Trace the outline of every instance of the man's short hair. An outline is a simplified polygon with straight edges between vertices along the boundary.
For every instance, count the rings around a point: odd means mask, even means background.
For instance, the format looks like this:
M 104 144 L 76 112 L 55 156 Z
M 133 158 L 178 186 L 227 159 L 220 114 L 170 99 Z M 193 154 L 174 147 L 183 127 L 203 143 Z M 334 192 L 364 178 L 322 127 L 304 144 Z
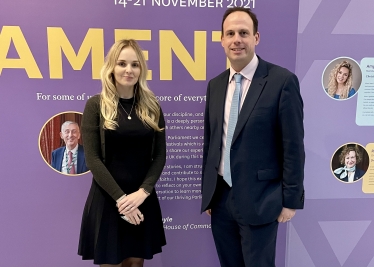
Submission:
M 233 7 L 235 8 L 230 8 L 226 10 L 223 16 L 221 28 L 221 35 L 222 37 L 224 33 L 223 30 L 223 26 L 225 19 L 226 21 L 227 16 L 231 14 L 232 13 L 240 11 L 243 12 L 247 13 L 249 15 L 253 22 L 253 34 L 256 34 L 258 31 L 258 20 L 256 14 L 251 11 L 251 9 L 242 7 Z
M 78 127 L 79 130 L 79 126 L 78 123 L 77 123 L 73 121 L 65 121 L 61 126 L 61 132 L 63 132 L 64 128 L 68 125 L 72 124 L 76 124 Z

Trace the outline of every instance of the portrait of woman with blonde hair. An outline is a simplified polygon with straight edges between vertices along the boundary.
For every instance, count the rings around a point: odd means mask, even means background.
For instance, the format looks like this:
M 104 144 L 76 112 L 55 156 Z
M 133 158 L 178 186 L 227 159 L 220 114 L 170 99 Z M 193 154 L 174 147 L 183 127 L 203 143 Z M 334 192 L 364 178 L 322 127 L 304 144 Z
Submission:
M 352 66 L 349 62 L 344 60 L 336 65 L 331 71 L 329 77 L 328 87 L 327 87 L 326 91 L 330 97 L 337 99 L 347 99 L 354 95 L 356 91 L 352 86 Z
M 154 187 L 162 172 L 166 159 L 165 124 L 161 108 L 154 95 L 150 90 L 146 82 L 147 70 L 146 62 L 141 49 L 135 41 L 131 39 L 118 41 L 110 48 L 101 71 L 102 90 L 100 95 L 93 96 L 87 101 L 82 118 L 82 134 L 84 142 L 86 162 L 93 175 L 92 183 L 83 212 L 78 254 L 84 259 L 93 259 L 95 264 L 105 267 L 113 266 L 122 267 L 139 267 L 144 265 L 144 259 L 152 259 L 153 255 L 162 251 L 162 247 L 166 244 L 160 207 Z
M 345 145 L 342 150 L 339 156 L 339 163 L 343 166 L 334 170 L 334 174 L 339 180 L 343 182 L 350 183 L 354 182 L 360 179 L 365 173 L 365 171 L 358 168 L 357 166 L 362 160 L 362 155 L 359 150 L 357 145 L 351 146 L 353 145 Z

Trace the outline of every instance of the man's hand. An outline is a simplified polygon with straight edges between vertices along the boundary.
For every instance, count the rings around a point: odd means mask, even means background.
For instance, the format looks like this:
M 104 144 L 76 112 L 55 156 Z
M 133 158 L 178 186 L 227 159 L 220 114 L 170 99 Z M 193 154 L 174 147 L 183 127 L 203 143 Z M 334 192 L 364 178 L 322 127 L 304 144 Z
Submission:
M 283 207 L 283 208 L 277 220 L 279 221 L 277 222 L 283 223 L 287 222 L 291 220 L 291 218 L 293 218 L 296 212 L 296 210 L 295 209 L 291 209 Z
M 208 214 L 210 217 L 211 215 L 211 209 L 209 209 L 205 211 L 207 215 Z

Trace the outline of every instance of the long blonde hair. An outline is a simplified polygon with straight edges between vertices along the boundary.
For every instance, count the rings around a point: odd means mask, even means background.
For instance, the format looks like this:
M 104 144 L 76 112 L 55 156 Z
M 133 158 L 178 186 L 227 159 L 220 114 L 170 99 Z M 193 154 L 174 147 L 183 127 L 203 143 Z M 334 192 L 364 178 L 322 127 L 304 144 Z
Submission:
M 152 128 L 156 131 L 162 131 L 162 129 L 158 127 L 158 123 L 160 116 L 160 107 L 154 94 L 149 88 L 146 79 L 148 69 L 146 63 L 142 50 L 135 40 L 131 39 L 126 39 L 115 42 L 106 56 L 104 64 L 101 70 L 101 77 L 102 87 L 100 104 L 101 108 L 101 113 L 104 119 L 104 123 L 103 125 L 104 129 L 109 129 L 114 130 L 118 125 L 117 118 L 118 114 L 117 107 L 118 109 L 119 96 L 116 87 L 113 72 L 120 54 L 123 49 L 130 46 L 135 52 L 139 61 L 140 67 L 140 75 L 138 81 L 135 85 L 136 95 L 136 104 L 135 109 L 136 113 L 144 125 Z
M 327 93 L 333 98 L 338 88 L 338 84 L 336 78 L 339 71 L 343 66 L 349 70 L 349 74 L 345 83 L 343 92 L 340 96 L 340 99 L 346 99 L 348 96 L 349 90 L 351 89 L 352 85 L 352 66 L 349 62 L 345 61 L 342 61 L 342 62 L 335 65 L 335 66 L 330 73 L 330 74 Z

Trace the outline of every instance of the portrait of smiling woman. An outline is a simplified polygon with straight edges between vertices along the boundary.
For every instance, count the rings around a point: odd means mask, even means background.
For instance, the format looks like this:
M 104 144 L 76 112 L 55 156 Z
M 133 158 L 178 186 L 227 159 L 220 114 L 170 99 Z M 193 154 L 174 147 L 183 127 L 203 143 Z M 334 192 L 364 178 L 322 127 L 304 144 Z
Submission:
M 343 62 L 338 63 L 330 73 L 330 77 L 327 92 L 330 96 L 336 99 L 346 99 L 354 95 L 356 91 L 352 86 L 352 68 L 351 64 L 346 61 L 341 61 Z
M 332 98 L 338 100 L 345 100 L 350 98 L 356 94 L 360 86 L 362 78 L 361 70 L 357 62 L 349 58 L 339 58 L 330 62 L 325 69 L 323 76 L 323 87 L 326 93 Z
M 101 71 L 102 93 L 87 100 L 82 119 L 82 133 L 85 149 L 86 161 L 93 175 L 92 183 L 83 212 L 78 254 L 84 259 L 93 259 L 95 264 L 105 267 L 142 267 L 145 259 L 152 259 L 154 254 L 161 252 L 161 248 L 166 244 L 160 207 L 154 187 L 163 169 L 166 159 L 165 124 L 162 111 L 153 93 L 149 88 L 146 81 L 147 71 L 146 62 L 142 51 L 136 41 L 130 39 L 116 42 L 109 51 Z
M 335 176 L 339 181 L 347 183 L 351 183 L 355 182 L 359 180 L 363 177 L 366 172 L 369 163 L 368 159 L 368 155 L 365 149 L 361 145 L 357 144 L 346 144 L 337 150 L 333 158 L 332 163 L 332 169 Z

